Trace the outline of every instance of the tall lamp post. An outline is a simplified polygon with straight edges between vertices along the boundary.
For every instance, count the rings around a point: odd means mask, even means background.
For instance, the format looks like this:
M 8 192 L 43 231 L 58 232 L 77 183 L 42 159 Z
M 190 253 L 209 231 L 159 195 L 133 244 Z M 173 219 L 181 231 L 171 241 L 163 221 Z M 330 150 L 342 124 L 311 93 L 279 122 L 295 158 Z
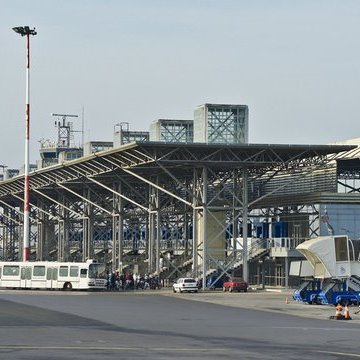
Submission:
M 14 27 L 13 30 L 22 36 L 26 36 L 26 43 L 27 47 L 26 56 L 27 59 L 26 64 L 26 114 L 25 147 L 25 161 L 24 184 L 24 226 L 23 230 L 24 234 L 23 245 L 23 252 L 22 261 L 30 261 L 30 218 L 29 179 L 29 150 L 30 128 L 30 35 L 36 35 L 37 33 L 35 29 L 30 29 L 29 26 L 24 26 L 22 27 Z

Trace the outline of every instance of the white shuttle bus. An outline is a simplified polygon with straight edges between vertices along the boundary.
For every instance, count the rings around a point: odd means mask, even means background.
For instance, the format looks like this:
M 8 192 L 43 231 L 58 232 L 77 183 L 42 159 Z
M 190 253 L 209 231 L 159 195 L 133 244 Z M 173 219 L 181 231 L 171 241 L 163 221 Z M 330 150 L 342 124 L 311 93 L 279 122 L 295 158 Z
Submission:
M 44 289 L 83 290 L 96 289 L 101 290 L 106 289 L 106 268 L 105 264 L 95 262 L 91 259 L 86 262 L 81 263 L 73 262 L 55 262 L 47 261 L 25 262 L 0 262 L 0 288 L 17 288 L 24 289 L 28 288 L 35 289 Z

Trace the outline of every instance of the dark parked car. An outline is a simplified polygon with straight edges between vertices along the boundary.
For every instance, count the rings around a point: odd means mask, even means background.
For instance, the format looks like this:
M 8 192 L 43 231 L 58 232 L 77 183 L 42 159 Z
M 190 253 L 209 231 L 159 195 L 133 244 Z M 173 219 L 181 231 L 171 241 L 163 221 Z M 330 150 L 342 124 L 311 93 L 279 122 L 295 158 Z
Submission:
M 208 275 L 207 280 L 206 287 L 210 289 L 219 289 L 223 288 L 224 281 L 226 280 L 226 276 L 224 279 L 224 276 L 220 277 L 219 276 L 218 274 L 214 274 L 209 276 Z

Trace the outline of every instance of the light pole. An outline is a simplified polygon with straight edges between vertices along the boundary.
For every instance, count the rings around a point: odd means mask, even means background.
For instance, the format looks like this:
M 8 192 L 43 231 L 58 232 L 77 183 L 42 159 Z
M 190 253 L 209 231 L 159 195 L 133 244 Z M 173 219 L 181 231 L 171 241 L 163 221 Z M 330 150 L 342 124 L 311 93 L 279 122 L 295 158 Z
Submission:
M 13 30 L 22 36 L 26 36 L 26 43 L 27 47 L 26 56 L 27 61 L 26 62 L 26 117 L 25 121 L 26 125 L 25 132 L 25 160 L 24 183 L 24 220 L 23 231 L 24 235 L 23 244 L 23 252 L 22 261 L 30 261 L 30 216 L 29 182 L 29 150 L 30 128 L 30 35 L 36 35 L 37 33 L 35 29 L 30 29 L 29 26 L 24 26 L 22 27 L 14 27 Z

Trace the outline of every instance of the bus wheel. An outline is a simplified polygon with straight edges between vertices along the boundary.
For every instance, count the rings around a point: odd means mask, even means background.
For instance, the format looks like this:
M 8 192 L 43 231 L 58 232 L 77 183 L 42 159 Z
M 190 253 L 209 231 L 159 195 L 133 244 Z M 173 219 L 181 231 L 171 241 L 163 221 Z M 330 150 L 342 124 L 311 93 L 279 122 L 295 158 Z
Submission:
M 63 289 L 67 291 L 72 290 L 72 284 L 70 282 L 66 282 L 63 287 Z

